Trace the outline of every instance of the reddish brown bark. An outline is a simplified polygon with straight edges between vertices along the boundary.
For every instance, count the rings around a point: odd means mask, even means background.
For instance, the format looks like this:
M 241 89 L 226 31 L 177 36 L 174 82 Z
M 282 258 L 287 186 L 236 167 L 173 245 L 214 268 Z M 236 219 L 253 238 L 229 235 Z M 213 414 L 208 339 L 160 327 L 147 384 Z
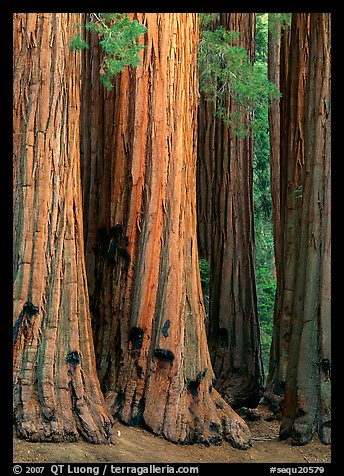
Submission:
M 277 285 L 273 323 L 273 332 L 265 394 L 267 400 L 271 402 L 276 411 L 280 409 L 282 404 L 286 377 L 288 349 L 290 338 L 290 321 L 282 311 L 283 307 L 282 301 L 283 277 L 283 266 L 285 239 L 284 232 L 287 194 L 286 190 L 287 162 L 286 153 L 288 140 L 287 133 L 289 122 L 289 103 L 290 99 L 288 78 L 290 43 L 290 27 L 286 27 L 276 33 L 270 33 L 269 42 L 269 73 L 271 80 L 278 81 L 282 96 L 277 104 L 273 102 L 269 115 L 269 123 L 271 146 L 271 185 L 275 256 Z M 280 47 L 278 47 L 278 34 L 280 34 Z
M 81 19 L 79 14 L 14 14 L 14 168 L 14 326 L 13 330 L 14 364 L 14 418 L 19 435 L 33 441 L 75 441 L 80 434 L 93 443 L 110 442 L 112 419 L 106 409 L 96 373 L 85 271 L 81 208 L 81 193 L 79 156 L 79 75 L 80 71 L 79 56 L 69 51 L 69 42 L 73 33 L 72 24 Z
M 213 105 L 205 107 L 204 98 L 200 105 L 199 154 L 199 177 L 207 177 L 208 184 L 200 181 L 198 206 L 201 210 L 197 216 L 204 214 L 204 197 L 211 202 L 211 214 L 205 213 L 208 221 L 206 233 L 210 234 L 207 238 L 210 245 L 210 263 L 211 267 L 210 290 L 209 345 L 216 378 L 215 386 L 222 396 L 233 406 L 257 406 L 263 391 L 263 370 L 260 343 L 254 270 L 253 247 L 254 242 L 252 169 L 253 161 L 253 137 L 239 139 L 234 128 L 224 124 L 221 119 L 213 117 Z M 255 14 L 250 14 L 221 14 L 220 24 L 229 30 L 241 32 L 237 44 L 246 48 L 252 62 L 254 57 Z M 241 112 L 240 107 L 228 98 L 227 106 L 231 112 Z
M 101 221 L 95 214 L 93 229 L 88 222 L 88 248 L 93 245 L 89 236 L 93 232 L 96 277 L 93 292 L 93 316 L 97 342 L 98 370 L 108 405 L 114 415 L 130 425 L 143 425 L 175 442 L 203 442 L 212 444 L 224 439 L 241 448 L 249 447 L 250 437 L 246 424 L 221 398 L 213 387 L 213 372 L 207 345 L 204 322 L 205 316 L 199 277 L 196 232 L 196 198 L 197 70 L 198 19 L 196 14 L 152 14 L 135 14 L 148 27 L 141 65 L 136 70 L 126 69 L 116 81 L 114 101 L 106 93 L 104 104 L 104 116 L 107 124 L 113 124 L 113 136 L 104 130 L 103 141 L 104 161 L 110 161 L 110 174 L 99 175 L 99 211 L 104 201 L 110 200 L 110 216 Z M 96 170 L 86 163 L 91 159 L 85 150 L 95 150 L 92 137 L 90 147 L 85 147 L 84 170 Z M 92 203 L 98 194 L 90 194 L 90 210 L 97 210 Z M 84 172 L 84 184 L 95 179 Z
M 323 443 L 331 443 L 331 396 L 330 299 L 330 259 L 330 213 L 331 209 L 330 198 L 331 157 L 330 140 L 330 67 L 331 50 L 330 13 L 293 14 L 291 31 L 290 64 L 289 70 L 290 86 L 289 147 L 287 151 L 287 207 L 285 221 L 286 237 L 284 277 L 284 293 L 290 300 L 283 299 L 283 310 L 288 306 L 291 331 L 288 358 L 283 415 L 280 432 L 281 439 L 292 437 L 295 444 L 307 444 L 315 431 Z
M 197 225 L 198 247 L 199 257 L 205 259 L 210 262 L 211 256 L 213 233 L 212 206 L 213 198 L 214 162 L 214 151 L 216 124 L 217 122 L 215 116 L 216 106 L 213 98 L 212 102 L 201 93 L 198 111 L 198 135 L 197 158 Z

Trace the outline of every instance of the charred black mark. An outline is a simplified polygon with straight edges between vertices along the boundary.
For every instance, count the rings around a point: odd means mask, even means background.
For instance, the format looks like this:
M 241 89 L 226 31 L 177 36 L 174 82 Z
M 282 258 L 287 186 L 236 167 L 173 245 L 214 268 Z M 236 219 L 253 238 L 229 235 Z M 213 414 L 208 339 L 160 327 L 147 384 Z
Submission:
M 195 380 L 187 380 L 187 385 L 188 391 L 194 396 L 198 396 L 199 386 L 202 380 L 205 376 L 207 372 L 207 370 L 206 368 L 198 374 Z
M 331 368 L 331 363 L 329 359 L 325 358 L 323 358 L 321 364 L 322 370 L 326 373 L 330 372 Z
M 220 425 L 219 424 L 214 422 L 210 422 L 210 423 L 209 427 L 210 431 L 214 432 L 219 433 L 220 429 Z
M 31 317 L 36 314 L 39 313 L 39 307 L 38 307 L 34 305 L 29 301 L 28 301 L 24 304 L 23 309 L 23 311 L 26 315 Z
M 131 342 L 133 350 L 134 349 L 141 349 L 143 341 L 143 336 L 144 332 L 142 328 L 138 327 L 134 327 L 130 330 L 129 337 L 129 341 Z
M 222 440 L 221 436 L 211 436 L 209 439 L 209 444 L 212 445 L 217 446 L 221 444 Z
M 143 374 L 143 370 L 142 366 L 138 364 L 137 359 L 134 363 L 136 369 L 137 375 L 140 379 Z
M 110 233 L 113 238 L 118 238 L 122 233 L 123 229 L 121 225 L 119 224 L 114 225 L 116 226 L 111 227 L 110 232 Z
M 113 262 L 115 258 L 118 241 L 114 238 L 113 237 L 110 241 L 110 242 L 107 254 L 107 258 L 110 263 L 112 263 Z
M 106 228 L 101 228 L 97 229 L 96 244 L 93 249 L 95 256 L 107 261 L 112 265 L 116 259 L 117 255 L 124 257 L 128 261 L 127 253 L 129 254 L 126 249 L 129 243 L 129 239 L 127 236 L 123 238 L 122 236 L 123 230 L 122 226 L 119 223 L 107 230 Z M 130 255 L 129 258 L 130 261 Z
M 81 357 L 78 351 L 74 350 L 69 353 L 66 359 L 66 364 L 67 362 L 74 371 L 81 362 Z
M 162 329 L 162 333 L 164 337 L 168 337 L 168 330 L 170 327 L 170 320 L 166 320 L 166 321 Z
M 122 247 L 123 248 L 119 248 L 119 255 L 125 260 L 127 265 L 130 263 L 130 259 L 131 259 L 130 255 L 126 248 Z
M 190 393 L 194 396 L 197 396 L 198 394 L 198 390 L 199 384 L 195 381 L 187 380 L 187 388 Z
M 225 328 L 219 328 L 219 345 L 222 347 L 228 347 L 229 342 L 228 335 L 228 330 Z
M 119 240 L 123 230 L 121 225 L 117 224 L 113 227 L 111 227 L 110 232 L 110 241 L 108 249 L 107 258 L 110 263 L 111 263 L 115 260 L 117 247 L 118 247 Z
M 306 415 L 305 409 L 304 411 L 302 408 L 298 408 L 296 412 L 296 417 L 299 418 L 297 417 L 302 417 Z
M 40 309 L 29 301 L 27 301 L 24 305 L 22 310 L 20 313 L 18 318 L 13 327 L 13 345 L 14 345 L 17 339 L 20 327 L 23 323 L 24 332 L 24 334 L 26 338 L 27 331 L 27 327 L 32 325 L 32 317 L 37 314 L 39 313 Z
M 164 361 L 168 361 L 172 363 L 175 357 L 172 351 L 166 349 L 162 349 L 158 348 L 154 350 L 153 356 L 160 359 Z

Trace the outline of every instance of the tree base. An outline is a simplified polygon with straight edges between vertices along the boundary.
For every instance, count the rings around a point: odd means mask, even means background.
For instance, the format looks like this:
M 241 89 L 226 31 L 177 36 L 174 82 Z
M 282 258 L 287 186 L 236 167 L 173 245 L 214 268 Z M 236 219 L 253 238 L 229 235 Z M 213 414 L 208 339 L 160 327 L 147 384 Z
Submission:
M 159 436 L 163 436 L 171 442 L 181 444 L 202 444 L 208 446 L 220 445 L 222 441 L 227 441 L 234 447 L 240 449 L 249 449 L 251 445 L 251 435 L 248 427 L 244 420 L 224 401 L 216 390 L 212 388 L 202 394 L 200 388 L 197 394 L 193 394 L 186 390 L 177 401 L 172 395 L 165 397 L 165 405 L 159 408 L 155 403 L 147 404 L 150 395 L 137 406 L 131 401 L 125 401 L 122 393 L 117 394 L 110 392 L 107 396 L 106 401 L 111 414 L 130 426 L 139 426 L 149 430 Z M 153 400 L 161 402 L 162 398 Z

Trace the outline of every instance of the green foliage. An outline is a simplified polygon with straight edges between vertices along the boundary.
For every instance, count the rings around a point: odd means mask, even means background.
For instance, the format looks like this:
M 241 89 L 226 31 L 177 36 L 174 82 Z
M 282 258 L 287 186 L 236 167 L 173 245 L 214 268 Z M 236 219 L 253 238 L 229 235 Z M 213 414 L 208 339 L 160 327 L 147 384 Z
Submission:
M 209 294 L 210 278 L 210 266 L 207 260 L 205 259 L 199 259 L 199 267 L 200 271 L 201 283 L 203 291 L 205 294 Z
M 272 223 L 266 220 L 256 218 L 255 231 L 256 238 L 255 251 L 255 263 L 258 311 L 260 323 L 261 335 L 261 341 L 264 365 L 266 375 L 267 373 L 272 333 L 274 305 L 275 301 L 276 284 L 276 280 L 274 276 L 274 263 L 273 240 Z
M 83 40 L 83 39 L 80 32 L 78 32 L 77 36 L 71 39 L 70 44 L 70 49 L 73 51 L 77 51 L 82 49 L 89 48 L 89 46 L 87 42 Z
M 228 31 L 221 26 L 215 30 L 203 30 L 199 44 L 198 58 L 199 62 L 199 70 L 200 90 L 209 101 L 216 101 L 216 115 L 232 126 L 240 138 L 250 135 L 265 126 L 260 116 L 254 115 L 253 111 L 261 105 L 268 104 L 269 100 L 281 96 L 276 85 L 268 81 L 265 69 L 261 62 L 251 63 L 244 47 L 234 45 L 240 36 L 240 32 Z M 237 107 L 232 111 L 228 106 L 228 98 L 232 99 Z
M 127 14 L 123 13 L 90 13 L 90 21 L 86 22 L 85 27 L 88 31 L 96 33 L 99 37 L 100 41 L 100 45 L 104 53 L 104 58 L 100 69 L 101 73 L 101 80 L 104 86 L 110 90 L 113 86 L 113 80 L 116 74 L 122 71 L 127 66 L 137 67 L 140 62 L 140 50 L 145 47 L 138 42 L 141 35 L 146 32 L 146 27 L 135 20 L 130 20 Z M 87 42 L 83 40 L 80 31 L 77 36 L 70 41 L 70 48 L 73 50 L 78 50 L 89 47 Z M 75 27 L 80 29 L 80 25 L 75 25 Z
M 215 20 L 219 20 L 220 16 L 220 13 L 208 14 L 210 13 L 199 13 L 199 18 L 201 30 L 210 26 L 214 21 Z
M 269 15 L 268 27 L 273 39 L 276 40 L 278 35 L 279 29 L 283 30 L 289 26 L 290 26 L 291 22 L 291 18 L 292 14 L 290 13 L 271 13 L 267 14 Z
M 256 48 L 255 55 L 255 60 L 263 64 L 267 65 L 268 57 L 268 40 L 269 18 L 267 13 L 256 13 L 256 25 L 255 44 Z

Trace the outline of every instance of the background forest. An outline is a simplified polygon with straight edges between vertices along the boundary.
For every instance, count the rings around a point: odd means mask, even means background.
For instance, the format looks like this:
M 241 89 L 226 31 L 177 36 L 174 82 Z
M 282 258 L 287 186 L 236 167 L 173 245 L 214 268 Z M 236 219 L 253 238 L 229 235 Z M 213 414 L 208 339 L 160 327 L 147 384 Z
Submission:
M 15 13 L 14 18 L 14 104 L 13 109 L 14 245 L 13 249 L 14 303 L 13 338 L 14 420 L 18 436 L 32 442 L 74 442 L 81 437 L 94 444 L 115 442 L 114 422 L 118 420 L 130 426 L 141 427 L 172 442 L 216 445 L 226 440 L 239 450 L 252 448 L 252 437 L 245 417 L 264 404 L 280 423 L 279 438 L 302 446 L 317 438 L 326 445 L 331 443 L 330 226 L 330 54 L 330 13 L 89 13 Z

